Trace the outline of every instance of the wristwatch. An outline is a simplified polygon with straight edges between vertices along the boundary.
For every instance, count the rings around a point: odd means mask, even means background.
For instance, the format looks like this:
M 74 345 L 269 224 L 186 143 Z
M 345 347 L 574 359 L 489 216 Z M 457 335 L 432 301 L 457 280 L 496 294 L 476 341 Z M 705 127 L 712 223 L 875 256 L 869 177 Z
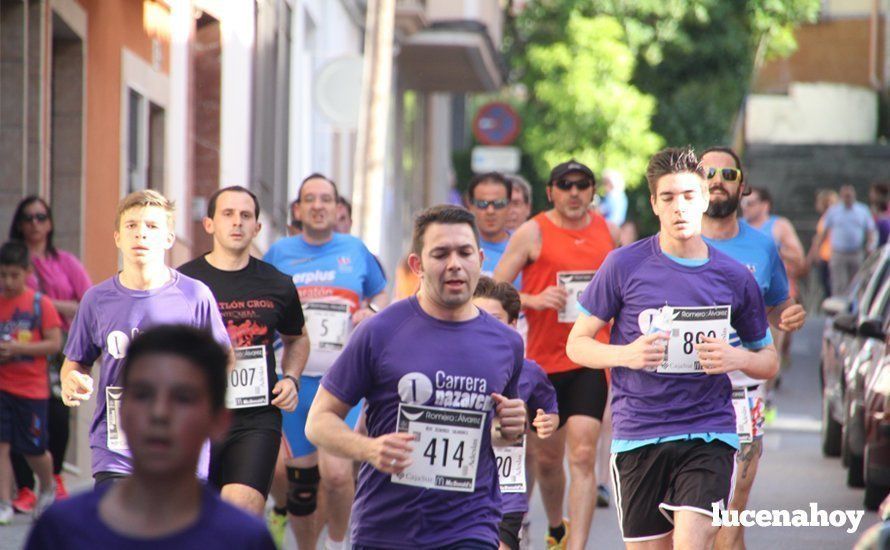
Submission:
M 298 379 L 292 375 L 288 374 L 286 374 L 281 378 L 291 380 L 294 384 L 297 391 L 298 393 L 300 390 L 300 383 Z
M 378 306 L 372 302 L 369 302 L 367 308 L 373 312 L 373 313 L 377 314 L 380 310 L 379 306 Z

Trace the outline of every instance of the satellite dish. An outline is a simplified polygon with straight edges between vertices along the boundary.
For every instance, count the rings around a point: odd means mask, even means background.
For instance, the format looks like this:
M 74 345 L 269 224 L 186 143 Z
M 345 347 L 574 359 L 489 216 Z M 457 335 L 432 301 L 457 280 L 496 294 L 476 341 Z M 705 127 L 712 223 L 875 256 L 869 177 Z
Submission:
M 357 127 L 360 107 L 363 67 L 363 58 L 359 56 L 343 56 L 330 61 L 317 71 L 315 82 L 315 102 L 320 112 L 334 125 L 342 129 L 353 129 Z

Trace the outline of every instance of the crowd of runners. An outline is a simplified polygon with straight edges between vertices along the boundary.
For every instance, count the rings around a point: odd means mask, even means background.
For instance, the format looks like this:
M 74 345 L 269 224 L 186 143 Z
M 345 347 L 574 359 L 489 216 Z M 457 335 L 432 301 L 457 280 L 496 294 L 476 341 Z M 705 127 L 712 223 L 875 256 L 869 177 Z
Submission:
M 495 173 L 476 175 L 467 188 L 466 207 L 442 204 L 416 214 L 406 265 L 416 282 L 406 298 L 389 303 L 385 270 L 361 240 L 349 234 L 349 205 L 329 178 L 313 173 L 302 182 L 293 205 L 293 234 L 271 245 L 261 260 L 250 255 L 261 229 L 259 201 L 248 188 L 224 187 L 210 196 L 203 227 L 213 238 L 213 249 L 181 266 L 167 266 L 166 255 L 174 243 L 174 205 L 154 190 L 132 193 L 119 204 L 113 233 L 123 266 L 118 274 L 86 290 L 66 331 L 59 397 L 68 408 L 96 400 L 89 435 L 95 491 L 55 502 L 51 453 L 47 453 L 46 395 L 17 390 L 42 383 L 38 358 L 61 349 L 60 321 L 51 302 L 24 284 L 32 265 L 23 247 L 7 243 L 0 252 L 0 324 L 15 302 L 28 310 L 29 343 L 0 352 L 29 382 L 4 386 L 0 398 L 0 524 L 10 520 L 11 449 L 31 462 L 40 490 L 29 548 L 139 547 L 146 543 L 189 549 L 209 541 L 237 548 L 280 548 L 289 528 L 300 549 L 449 549 L 587 548 L 596 506 L 614 506 L 627 548 L 744 549 L 743 527 L 714 527 L 712 509 L 744 510 L 760 463 L 770 381 L 779 371 L 784 340 L 806 320 L 787 276 L 806 260 L 792 225 L 756 217 L 749 223 L 739 216 L 740 202 L 751 193 L 739 158 L 730 148 L 714 147 L 698 155 L 690 149 L 665 149 L 652 156 L 645 176 L 660 229 L 656 235 L 622 245 L 621 230 L 593 206 L 598 180 L 591 168 L 572 159 L 553 168 L 545 188 L 550 207 L 530 219 L 532 190 L 524 180 Z M 536 486 L 549 523 L 543 540 L 533 540 L 527 515 Z M 11 366 L 1 366 L 0 380 L 7 382 Z

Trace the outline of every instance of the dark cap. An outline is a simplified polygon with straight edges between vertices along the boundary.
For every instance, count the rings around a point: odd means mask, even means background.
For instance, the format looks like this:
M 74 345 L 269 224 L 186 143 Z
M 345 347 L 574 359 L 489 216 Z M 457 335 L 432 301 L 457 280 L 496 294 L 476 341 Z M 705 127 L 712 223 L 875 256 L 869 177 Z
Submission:
M 578 172 L 587 176 L 596 184 L 596 180 L 593 171 L 587 166 L 579 162 L 573 158 L 573 159 L 558 165 L 552 169 L 549 180 L 548 185 L 552 184 L 556 181 L 573 172 Z

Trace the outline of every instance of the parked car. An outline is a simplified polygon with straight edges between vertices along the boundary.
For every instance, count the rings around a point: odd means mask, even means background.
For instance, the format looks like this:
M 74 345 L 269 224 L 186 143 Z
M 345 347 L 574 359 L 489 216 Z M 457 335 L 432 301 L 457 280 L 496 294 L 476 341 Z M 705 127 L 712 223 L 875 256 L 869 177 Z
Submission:
M 822 303 L 822 309 L 826 316 L 820 362 L 820 380 L 822 392 L 822 451 L 825 456 L 840 457 L 845 449 L 843 428 L 850 408 L 844 400 L 848 383 L 856 384 L 856 378 L 849 380 L 845 372 L 852 372 L 852 361 L 861 344 L 856 341 L 856 331 L 864 316 L 860 318 L 861 312 L 867 312 L 873 298 L 887 274 L 890 261 L 890 245 L 886 245 L 869 255 L 843 295 L 829 297 Z M 844 455 L 844 464 L 848 463 L 848 457 Z
M 844 358 L 845 368 L 845 415 L 843 428 L 842 451 L 848 469 L 847 484 L 853 487 L 861 487 L 865 485 L 864 474 L 864 461 L 866 434 L 865 422 L 866 412 L 866 393 L 868 382 L 874 375 L 874 368 L 883 353 L 884 341 L 884 334 L 882 330 L 890 301 L 890 278 L 882 276 L 880 269 L 875 272 L 876 280 L 881 286 L 874 294 L 870 303 L 862 305 L 862 311 L 868 311 L 859 317 L 854 336 L 848 348 L 848 356 Z
M 863 456 L 863 479 L 865 487 L 864 504 L 869 509 L 874 511 L 890 491 L 890 400 L 890 338 L 890 278 L 881 289 L 879 302 L 869 315 L 870 318 L 860 325 L 859 332 L 869 340 L 861 353 L 861 367 L 865 373 L 865 393 L 863 399 L 863 416 L 865 440 Z

